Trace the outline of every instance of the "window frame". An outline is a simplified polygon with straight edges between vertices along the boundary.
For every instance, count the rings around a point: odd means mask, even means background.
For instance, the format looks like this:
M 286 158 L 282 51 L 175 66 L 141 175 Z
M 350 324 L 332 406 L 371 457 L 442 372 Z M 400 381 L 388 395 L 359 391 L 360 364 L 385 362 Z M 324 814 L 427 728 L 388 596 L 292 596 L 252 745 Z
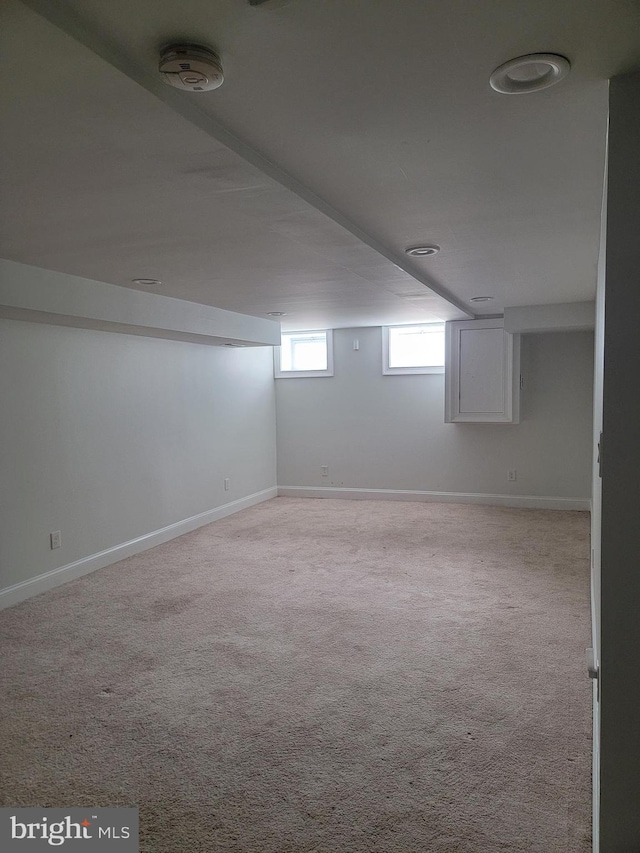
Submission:
M 282 332 L 282 336 L 287 335 L 314 335 L 319 334 L 326 335 L 327 361 L 327 368 L 322 370 L 281 370 L 281 346 L 274 346 L 274 375 L 276 379 L 289 378 L 310 378 L 333 377 L 334 373 L 333 344 L 333 329 L 317 329 L 315 330 L 297 330 Z
M 382 369 L 383 375 L 408 375 L 441 374 L 445 372 L 445 365 L 403 367 L 390 367 L 390 330 L 398 328 L 415 328 L 427 326 L 437 326 L 441 328 L 444 342 L 445 330 L 445 322 L 398 324 L 382 327 Z M 443 358 L 446 358 L 446 349 Z

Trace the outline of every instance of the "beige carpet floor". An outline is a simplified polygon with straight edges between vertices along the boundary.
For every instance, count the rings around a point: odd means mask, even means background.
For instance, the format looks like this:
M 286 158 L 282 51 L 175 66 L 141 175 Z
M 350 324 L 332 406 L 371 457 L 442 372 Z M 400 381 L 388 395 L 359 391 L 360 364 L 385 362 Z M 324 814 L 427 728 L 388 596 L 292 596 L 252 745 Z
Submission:
M 2 651 L 1 798 L 3 806 L 139 805 L 142 851 L 234 853 L 586 853 L 590 848 L 590 685 L 586 676 L 584 648 L 589 644 L 588 581 L 588 516 L 583 513 L 523 510 L 460 505 L 277 498 L 73 582 L 0 614 Z

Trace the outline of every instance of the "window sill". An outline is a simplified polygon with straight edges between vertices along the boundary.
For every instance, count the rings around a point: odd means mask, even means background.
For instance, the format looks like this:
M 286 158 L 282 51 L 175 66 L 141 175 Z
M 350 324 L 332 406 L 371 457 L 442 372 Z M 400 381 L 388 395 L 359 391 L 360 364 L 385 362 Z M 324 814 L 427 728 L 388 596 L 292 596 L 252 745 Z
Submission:
M 444 366 L 420 367 L 413 367 L 390 368 L 385 366 L 383 369 L 383 375 L 391 376 L 392 375 L 405 375 L 444 374 Z
M 313 371 L 282 371 L 276 370 L 274 375 L 276 379 L 314 378 L 330 377 L 334 377 L 334 372 L 329 370 Z

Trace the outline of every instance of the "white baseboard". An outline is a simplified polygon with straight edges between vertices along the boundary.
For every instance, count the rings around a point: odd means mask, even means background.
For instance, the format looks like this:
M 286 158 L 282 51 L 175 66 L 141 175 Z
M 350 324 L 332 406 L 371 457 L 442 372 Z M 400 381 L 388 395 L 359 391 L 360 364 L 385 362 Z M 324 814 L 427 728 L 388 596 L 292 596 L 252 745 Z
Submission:
M 278 486 L 278 495 L 290 497 L 352 499 L 361 500 L 386 500 L 477 504 L 523 508 L 590 511 L 590 499 L 538 496 L 424 491 L 408 490 L 364 489 L 337 487 L 318 487 Z
M 0 610 L 6 608 L 72 580 L 166 542 L 200 527 L 277 496 L 279 490 L 274 486 L 173 524 L 42 574 L 0 590 Z

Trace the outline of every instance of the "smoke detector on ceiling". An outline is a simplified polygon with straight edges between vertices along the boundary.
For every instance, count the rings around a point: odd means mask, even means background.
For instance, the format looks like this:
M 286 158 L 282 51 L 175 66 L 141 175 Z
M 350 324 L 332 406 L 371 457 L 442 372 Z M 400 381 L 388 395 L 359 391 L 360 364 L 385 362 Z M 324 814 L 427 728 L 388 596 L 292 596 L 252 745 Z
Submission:
M 199 45 L 187 44 L 172 44 L 162 49 L 160 59 L 159 70 L 165 82 L 174 87 L 186 91 L 199 92 L 215 89 L 222 85 L 224 78 L 222 66 L 219 58 L 215 52 L 208 48 Z

